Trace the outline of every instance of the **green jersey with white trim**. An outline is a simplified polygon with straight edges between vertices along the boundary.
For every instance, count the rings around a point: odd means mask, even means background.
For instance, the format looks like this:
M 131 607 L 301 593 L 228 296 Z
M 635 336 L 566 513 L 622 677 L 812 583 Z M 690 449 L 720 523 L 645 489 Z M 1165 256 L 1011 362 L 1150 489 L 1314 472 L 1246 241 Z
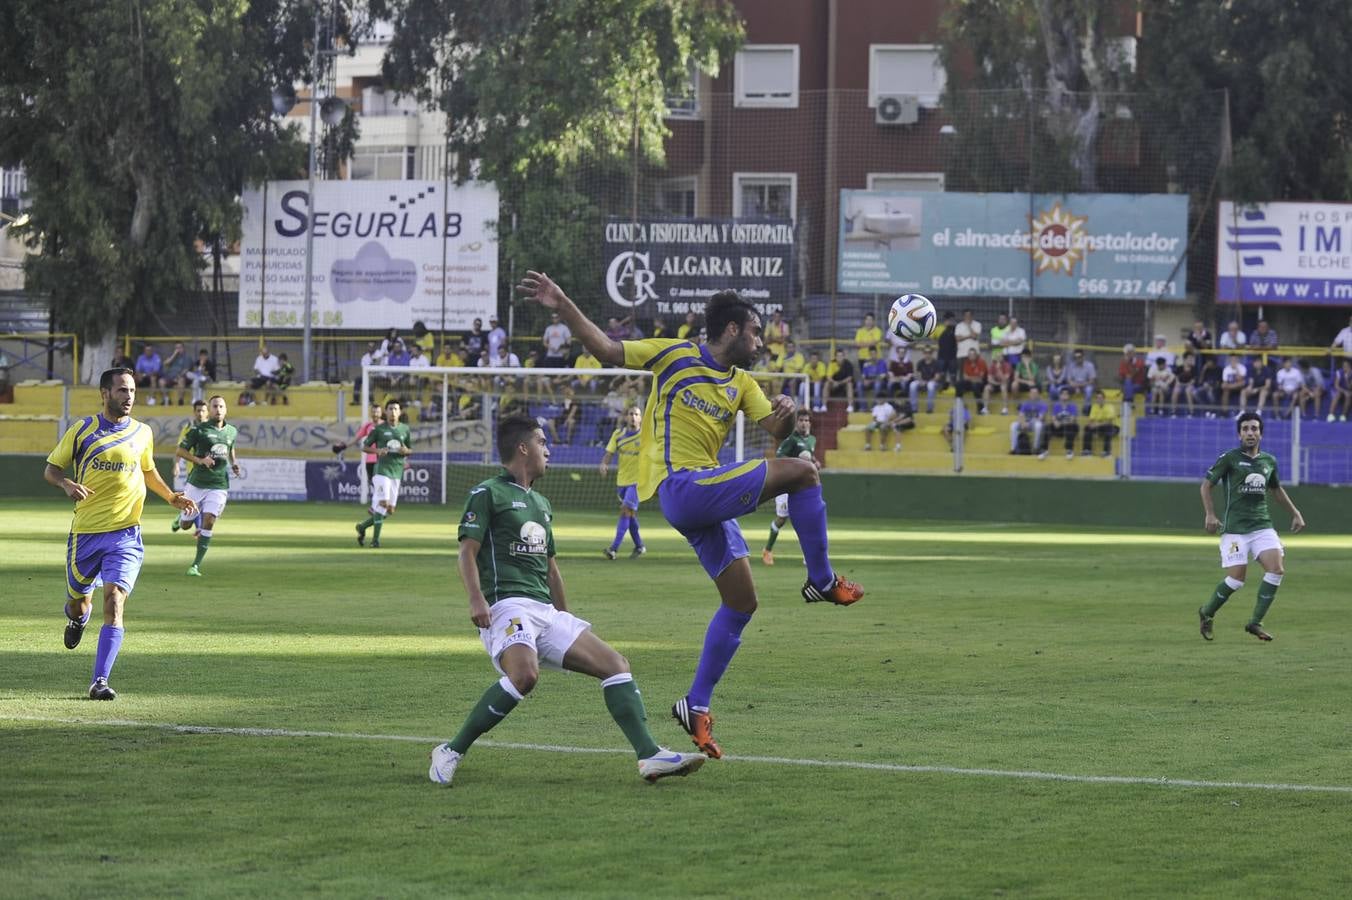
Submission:
M 412 449 L 410 428 L 402 422 L 396 425 L 384 423 L 375 426 L 363 442 L 363 447 L 374 451 L 382 448 L 392 451 L 397 451 L 401 448 Z M 373 473 L 401 481 L 407 457 L 397 452 L 390 452 L 383 455 L 378 455 Z
M 802 453 L 807 453 L 809 458 L 814 456 L 815 452 L 816 437 L 811 435 L 804 436 L 799 434 L 795 431 L 783 440 L 777 450 L 777 457 L 785 457 L 802 458 Z
M 508 597 L 524 597 L 545 602 L 551 601 L 548 579 L 548 559 L 556 555 L 552 529 L 552 508 L 548 500 L 537 491 L 517 484 L 510 473 L 505 472 L 478 485 L 468 494 L 458 531 L 458 540 L 470 538 L 481 542 L 476 558 L 481 590 L 489 605 Z
M 1225 492 L 1226 504 L 1220 516 L 1223 533 L 1244 534 L 1274 527 L 1268 504 L 1268 491 L 1279 487 L 1278 465 L 1274 455 L 1261 451 L 1251 457 L 1240 448 L 1234 448 L 1221 454 L 1205 476 L 1211 484 L 1221 483 Z
M 236 427 L 225 422 L 218 427 L 213 421 L 201 422 L 189 429 L 180 441 L 179 446 L 199 458 L 209 457 L 215 460 L 213 466 L 194 465 L 187 477 L 187 482 L 201 489 L 225 490 L 229 488 L 229 471 L 230 453 L 236 443 L 237 435 Z

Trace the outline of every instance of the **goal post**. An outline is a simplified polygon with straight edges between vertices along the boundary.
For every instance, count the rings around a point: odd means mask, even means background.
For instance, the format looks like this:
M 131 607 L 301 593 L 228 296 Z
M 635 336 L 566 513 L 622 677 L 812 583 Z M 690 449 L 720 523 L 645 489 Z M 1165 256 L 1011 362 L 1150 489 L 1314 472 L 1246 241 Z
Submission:
M 372 404 L 397 400 L 412 434 L 413 453 L 405 472 L 405 484 L 415 480 L 431 488 L 430 498 L 444 504 L 461 502 L 471 487 L 500 470 L 495 439 L 497 422 L 504 415 L 519 413 L 533 417 L 545 431 L 551 454 L 549 472 L 541 486 L 557 507 L 608 509 L 615 505 L 615 466 L 603 478 L 599 469 L 608 440 L 630 405 L 643 408 L 651 392 L 651 371 L 615 368 L 419 367 L 372 365 L 363 367 L 360 394 L 362 424 L 370 420 Z M 754 423 L 746 423 L 740 411 L 719 456 L 721 462 L 733 462 L 774 453 L 774 439 Z M 809 400 L 808 378 L 801 373 L 749 372 L 768 394 L 789 393 L 802 406 Z M 362 499 L 366 503 L 368 491 L 363 470 Z

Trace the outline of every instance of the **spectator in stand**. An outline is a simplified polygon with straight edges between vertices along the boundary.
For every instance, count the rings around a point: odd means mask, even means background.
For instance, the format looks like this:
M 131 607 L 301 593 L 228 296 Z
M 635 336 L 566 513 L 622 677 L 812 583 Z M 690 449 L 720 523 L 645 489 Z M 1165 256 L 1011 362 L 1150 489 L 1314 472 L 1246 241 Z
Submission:
M 909 398 L 911 394 L 911 386 L 915 379 L 915 368 L 908 358 L 908 354 L 898 352 L 898 348 L 892 348 L 887 365 L 886 386 L 883 392 L 889 397 L 904 397 Z
M 170 357 L 164 362 L 158 382 L 161 392 L 161 405 L 171 405 L 170 391 L 176 387 L 178 391 L 177 405 L 184 405 L 189 380 L 187 374 L 191 361 L 182 343 L 176 343 Z
M 466 361 L 477 361 L 480 357 L 481 352 L 487 348 L 488 335 L 483 329 L 482 319 L 477 318 L 473 320 L 471 329 L 461 338 L 466 350 Z
M 778 370 L 786 374 L 797 374 L 803 372 L 808 361 L 797 347 L 795 340 L 787 339 L 784 345 L 783 353 L 778 360 Z
M 804 369 L 809 378 L 812 408 L 816 412 L 826 412 L 824 391 L 828 366 L 821 360 L 819 351 L 813 350 L 808 353 L 808 361 Z
M 1280 346 L 1277 332 L 1271 328 L 1266 319 L 1259 319 L 1256 328 L 1249 337 L 1249 349 L 1256 353 L 1274 350 Z
M 395 345 L 403 340 L 399 336 L 397 328 L 391 327 L 388 331 L 381 343 L 380 348 L 382 359 L 388 359 L 389 355 L 393 352 Z
M 1174 395 L 1174 390 L 1177 384 L 1177 377 L 1174 371 L 1169 366 L 1165 356 L 1160 355 L 1153 358 L 1153 364 L 1148 372 L 1148 379 L 1151 389 L 1146 411 L 1146 415 L 1164 416 L 1168 414 L 1166 406 Z
M 1232 321 L 1228 323 L 1226 331 L 1220 335 L 1217 348 L 1231 351 L 1243 349 L 1247 346 L 1248 340 L 1237 321 Z
M 1276 385 L 1276 366 L 1271 362 L 1258 357 L 1247 369 L 1244 389 L 1240 395 L 1240 410 L 1252 410 L 1261 413 L 1265 407 L 1269 396 L 1275 397 Z M 1257 405 L 1250 405 L 1250 398 L 1257 396 Z
M 217 379 L 216 363 L 210 358 L 209 351 L 200 348 L 197 361 L 188 369 L 187 376 L 192 385 L 192 401 L 205 400 L 205 388 Z
M 408 367 L 411 356 L 402 338 L 397 338 L 392 345 L 389 353 L 385 361 L 385 365 L 395 367 Z M 394 387 L 403 386 L 407 381 L 406 377 L 400 373 L 389 377 L 389 386 Z
M 1226 358 L 1226 364 L 1221 373 L 1221 401 L 1222 413 L 1228 410 L 1232 396 L 1237 396 L 1241 409 L 1247 408 L 1247 399 L 1250 387 L 1248 369 L 1237 355 L 1231 355 Z
M 1294 357 L 1289 356 L 1284 359 L 1281 367 L 1276 370 L 1275 377 L 1276 390 L 1273 394 L 1273 410 L 1280 415 L 1290 416 L 1304 389 L 1304 379 L 1302 374 L 1295 364 Z M 1287 402 L 1284 414 L 1282 410 L 1283 401 Z M 1251 339 L 1251 346 L 1258 343 Z
M 1175 382 L 1171 396 L 1172 407 L 1176 416 L 1180 414 L 1180 399 L 1185 400 L 1187 405 L 1187 413 L 1189 417 L 1195 416 L 1200 384 L 1199 372 L 1196 367 L 1196 357 L 1193 351 L 1189 350 L 1183 354 L 1182 361 L 1175 371 Z
M 980 322 L 975 320 L 971 309 L 965 309 L 962 313 L 962 319 L 953 327 L 956 340 L 956 357 L 964 366 L 970 357 L 970 350 L 976 349 L 979 355 L 981 349 L 982 327 Z
M 110 364 L 110 368 L 125 368 L 130 370 L 134 368 L 137 360 L 128 354 L 120 352 L 115 352 Z
M 589 351 L 584 348 L 582 352 L 574 361 L 573 368 L 581 373 L 590 370 L 598 370 L 602 368 L 600 361 Z M 601 385 L 601 379 L 591 374 L 579 374 L 572 382 L 577 389 L 589 392 L 595 392 Z
M 1166 360 L 1166 366 L 1171 369 L 1175 368 L 1177 361 L 1176 354 L 1168 348 L 1166 335 L 1156 334 L 1154 338 L 1154 345 L 1146 354 L 1148 366 L 1153 366 L 1161 356 Z
M 608 318 L 605 333 L 609 338 L 615 341 L 624 341 L 630 339 L 630 329 L 626 321 L 616 316 L 612 316 Z
M 570 445 L 581 418 L 580 414 L 581 406 L 576 400 L 575 393 L 571 385 L 565 384 L 561 390 L 560 411 L 555 423 L 556 430 L 560 436 L 560 443 L 564 445 Z
M 250 386 L 255 391 L 265 387 L 271 387 L 276 384 L 277 376 L 281 363 L 277 357 L 271 354 L 266 344 L 260 344 L 260 350 L 253 366 L 254 377 L 251 379 Z
M 926 413 L 934 413 L 936 393 L 943 377 L 932 347 L 926 346 L 919 362 L 915 364 L 914 376 L 909 385 L 909 399 L 913 410 L 919 410 L 919 392 L 922 387 L 926 390 Z
M 695 340 L 699 332 L 698 323 L 698 317 L 696 312 L 692 310 L 686 313 L 684 322 L 677 329 L 676 337 L 679 339 Z
M 938 344 L 938 354 L 937 363 L 939 375 L 944 384 L 955 383 L 957 379 L 958 367 L 958 355 L 955 319 L 954 313 L 950 310 L 943 313 L 943 321 L 934 334 Z
M 435 337 L 427 328 L 423 320 L 416 320 L 413 325 L 413 335 L 411 340 L 407 342 L 410 346 L 410 352 L 413 345 L 420 347 L 424 357 L 430 360 L 435 346 Z
M 990 400 L 994 392 L 998 390 L 1001 396 L 1001 415 L 1008 415 L 1009 386 L 1013 376 L 1013 370 L 1003 354 L 997 354 L 993 351 L 991 360 L 988 366 L 987 381 L 982 398 L 983 407 L 990 409 Z
M 1340 352 L 1345 355 L 1352 356 L 1352 316 L 1349 316 L 1349 321 L 1347 326 L 1343 328 L 1338 332 L 1329 348 L 1331 352 Z
M 873 450 L 873 434 L 880 434 L 880 449 L 886 450 L 889 433 L 894 436 L 894 452 L 899 452 L 901 448 L 900 433 L 905 430 L 913 429 L 915 425 L 912 411 L 909 402 L 902 401 L 900 410 L 884 398 L 880 398 L 871 410 L 872 420 L 865 430 L 866 451 Z
M 142 353 L 136 360 L 135 367 L 136 383 L 138 387 L 145 388 L 152 391 L 157 387 L 163 368 L 161 358 L 152 344 L 145 344 Z M 152 393 L 147 405 L 155 405 L 155 398 Z
M 1145 361 L 1136 351 L 1135 344 L 1128 343 L 1123 346 L 1123 356 L 1119 363 L 1118 375 L 1124 402 L 1131 403 L 1136 395 L 1145 390 L 1147 377 L 1147 367 Z
M 881 329 L 877 326 L 873 313 L 867 313 L 864 317 L 861 327 L 856 330 L 854 338 L 858 359 L 862 367 L 866 363 L 881 358 L 883 337 Z
M 1302 415 L 1314 418 L 1318 417 L 1327 384 L 1322 371 L 1307 360 L 1302 359 L 1298 364 L 1304 381 L 1304 385 L 1297 399 L 1297 405 L 1301 408 Z
M 1218 402 L 1221 373 L 1217 358 L 1213 352 L 1202 357 L 1197 380 L 1197 402 L 1207 408 L 1204 414 L 1206 418 L 1216 418 L 1216 412 L 1210 408 L 1216 406 Z
M 543 340 L 545 355 L 543 361 L 543 366 L 551 368 L 557 368 L 566 366 L 572 340 L 572 333 L 568 326 L 561 321 L 560 314 L 554 310 L 551 314 L 551 323 L 544 329 Z
M 1045 389 L 1048 396 L 1059 396 L 1060 389 L 1068 383 L 1067 369 L 1064 363 L 1064 356 L 1060 353 L 1053 353 L 1050 364 L 1045 371 Z
M 836 348 L 834 355 L 834 359 L 828 364 L 826 374 L 826 394 L 827 398 L 845 397 L 847 402 L 847 409 L 853 412 L 855 393 L 855 374 L 853 364 L 846 356 L 843 348 Z
M 870 399 L 876 400 L 886 391 L 889 377 L 889 364 L 881 355 L 861 363 L 857 383 L 859 402 L 861 408 L 867 405 Z
M 266 388 L 265 405 L 270 402 L 275 404 L 279 399 L 283 405 L 289 405 L 289 398 L 286 392 L 291 385 L 294 377 L 295 368 L 288 360 L 287 353 L 280 353 L 277 358 L 278 366 L 274 382 Z
M 1073 398 L 1069 388 L 1063 388 L 1058 400 L 1052 405 L 1048 445 L 1053 437 L 1063 437 L 1066 459 L 1074 459 L 1074 444 L 1080 430 L 1078 419 L 1080 410 L 1078 404 Z M 1039 456 L 1045 458 L 1048 450 L 1044 448 Z
M 510 351 L 510 349 L 505 343 L 499 346 L 496 356 L 490 354 L 488 365 L 494 367 L 503 367 L 518 368 L 522 367 L 521 362 L 517 354 Z
M 952 415 L 945 417 L 945 423 L 941 430 L 941 434 L 951 451 L 955 448 L 953 438 L 955 417 L 961 422 L 964 434 L 971 429 L 971 412 L 963 405 L 959 404 L 954 407 Z M 956 470 L 961 472 L 961 466 Z
M 1332 422 L 1337 414 L 1337 421 L 1346 422 L 1348 416 L 1352 411 L 1352 358 L 1343 358 L 1340 366 L 1334 373 L 1333 381 L 1332 400 L 1327 421 Z
M 1020 435 L 1028 435 L 1028 453 L 1041 455 L 1041 444 L 1048 408 L 1039 391 L 1035 389 L 1029 392 L 1028 399 L 1019 406 L 1017 416 L 1010 426 L 1010 455 L 1020 452 Z
M 507 334 L 505 330 L 500 324 L 497 316 L 494 314 L 489 316 L 489 330 L 487 336 L 487 342 L 490 358 L 496 358 L 501 355 L 501 351 L 507 346 Z
M 650 337 L 659 339 L 670 337 L 667 330 L 667 326 L 664 319 L 660 317 L 655 317 L 653 321 L 652 331 Z
M 373 341 L 368 341 L 364 352 L 359 361 L 360 366 L 354 377 L 352 396 L 352 403 L 355 405 L 361 402 L 362 380 L 362 368 L 369 366 L 382 364 L 384 357 L 381 352 L 380 345 Z M 371 385 L 374 392 L 379 380 L 374 374 L 371 379 Z M 198 394 L 198 389 L 194 385 L 194 395 Z
M 1020 396 L 1027 393 L 1031 387 L 1041 387 L 1041 370 L 1031 354 L 1025 353 L 1020 355 L 1018 363 L 1015 367 L 1011 384 L 1012 392 L 1017 403 Z M 1006 352 L 1006 360 L 1010 354 Z
M 464 367 L 464 358 L 457 350 L 455 346 L 446 341 L 443 341 L 435 361 L 435 366 L 439 368 Z
M 1077 349 L 1073 353 L 1071 362 L 1066 368 L 1066 385 L 1076 394 L 1083 398 L 1083 404 L 1086 412 L 1091 401 L 1093 392 L 1096 388 L 1097 374 L 1095 364 L 1086 358 L 1083 350 Z
M 1005 350 L 1005 338 L 1010 328 L 1008 316 L 1004 313 L 1000 313 L 997 318 L 997 323 L 989 330 L 991 364 L 1004 357 Z
M 1103 457 L 1111 456 L 1111 445 L 1113 436 L 1119 432 L 1119 415 L 1116 405 L 1108 402 L 1103 391 L 1098 389 L 1095 393 L 1093 402 L 1084 428 L 1083 455 L 1091 455 L 1094 437 L 1099 436 L 1103 438 Z
M 1186 341 L 1194 351 L 1200 354 L 1213 348 L 1213 342 L 1212 335 L 1201 320 L 1196 320 L 1191 331 L 1187 336 Z
M 414 393 L 414 404 L 419 407 L 426 401 L 426 393 L 429 387 L 429 379 L 425 374 L 421 376 L 413 372 L 410 376 L 411 387 Z M 427 369 L 431 367 L 431 361 L 423 351 L 422 345 L 415 342 L 411 345 L 408 365 L 410 370 Z
M 1027 341 L 1027 334 L 1016 317 L 1010 317 L 1008 327 L 1001 340 L 1004 351 L 1004 358 L 1016 372 L 1024 355 Z M 992 329 L 992 338 L 994 341 L 994 329 Z
M 978 348 L 970 347 L 962 366 L 956 389 L 957 396 L 960 398 L 969 393 L 977 398 L 979 405 L 978 414 L 984 415 L 987 411 L 984 402 L 984 394 L 988 369 L 987 363 L 981 356 Z
M 783 356 L 790 337 L 790 325 L 785 321 L 781 310 L 777 309 L 771 315 L 769 320 L 763 328 L 763 340 L 772 357 L 777 359 Z

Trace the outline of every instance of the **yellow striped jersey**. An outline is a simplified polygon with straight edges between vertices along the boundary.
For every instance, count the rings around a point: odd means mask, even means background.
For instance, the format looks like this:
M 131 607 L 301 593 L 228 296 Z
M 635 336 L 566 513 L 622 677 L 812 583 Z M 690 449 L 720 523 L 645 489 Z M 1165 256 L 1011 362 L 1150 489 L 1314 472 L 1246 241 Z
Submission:
M 641 439 L 642 430 L 640 425 L 640 431 L 627 431 L 623 426 L 614 431 L 605 448 L 606 452 L 616 456 L 618 460 L 616 479 L 617 486 L 635 485 L 639 482 Z
M 622 342 L 625 367 L 646 368 L 653 372 L 652 388 L 643 413 L 638 488 L 639 500 L 648 500 L 671 471 L 717 467 L 719 451 L 740 409 L 753 424 L 771 414 L 771 406 L 760 386 L 745 372 L 735 367 L 723 368 L 704 348 L 682 339 L 650 339 Z
M 77 504 L 70 532 L 80 534 L 109 532 L 123 529 L 140 523 L 146 490 L 143 471 L 154 468 L 152 428 L 129 417 L 123 422 L 111 422 L 100 414 L 82 419 L 67 430 L 46 461 L 64 470 L 67 477 L 91 489 L 94 493 Z
M 184 426 L 179 435 L 178 442 L 175 446 L 181 445 L 183 441 L 186 437 L 189 431 L 193 429 L 197 423 L 195 419 Z M 185 469 L 185 475 L 191 475 L 195 465 L 191 460 L 183 460 L 186 464 Z

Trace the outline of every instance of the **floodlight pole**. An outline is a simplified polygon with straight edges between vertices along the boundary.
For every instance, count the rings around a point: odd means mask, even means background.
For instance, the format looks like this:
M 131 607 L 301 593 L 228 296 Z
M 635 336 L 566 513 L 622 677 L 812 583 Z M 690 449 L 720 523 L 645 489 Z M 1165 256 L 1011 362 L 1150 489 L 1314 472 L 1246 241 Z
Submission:
M 312 344 L 311 317 L 313 302 L 313 269 L 316 145 L 318 121 L 318 98 L 320 67 L 320 57 L 321 18 L 316 8 L 314 39 L 312 58 L 312 77 L 310 103 L 310 120 L 305 271 L 303 320 L 302 369 L 302 383 L 308 383 L 311 379 Z

